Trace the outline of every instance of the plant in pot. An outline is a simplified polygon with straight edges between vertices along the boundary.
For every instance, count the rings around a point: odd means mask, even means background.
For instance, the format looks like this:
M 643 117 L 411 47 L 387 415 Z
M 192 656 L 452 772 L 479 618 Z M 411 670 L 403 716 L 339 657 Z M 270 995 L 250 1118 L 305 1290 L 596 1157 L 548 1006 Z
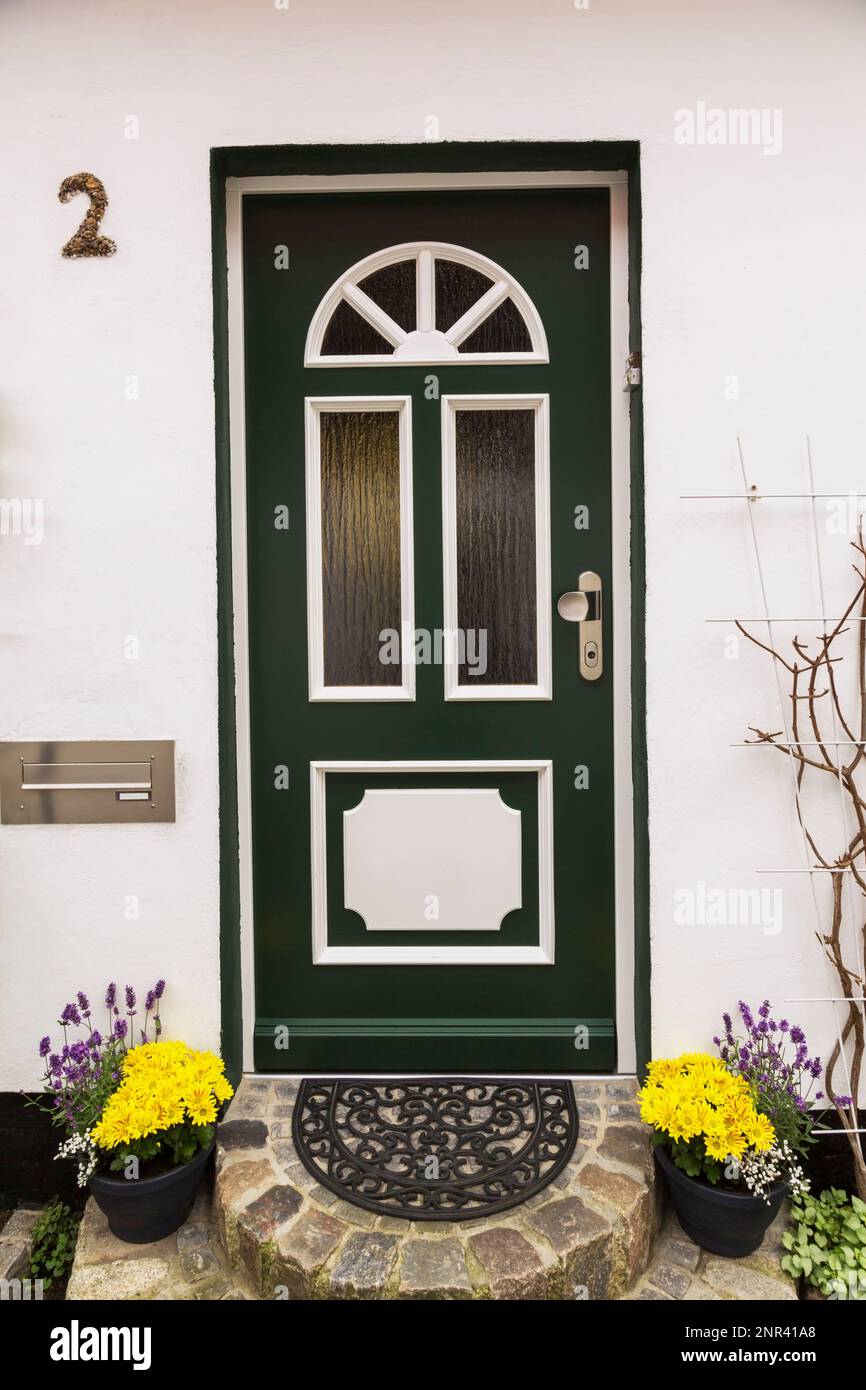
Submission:
M 641 1117 L 653 1127 L 656 1160 L 663 1173 L 682 1228 L 696 1243 L 715 1254 L 738 1258 L 757 1250 L 789 1187 L 798 1190 L 804 1179 L 795 1158 L 785 1156 L 769 1118 L 758 1107 L 754 1090 L 747 1077 L 729 1068 L 721 1057 L 691 1052 L 672 1059 L 651 1061 L 640 1095 Z
M 64 1010 L 59 1021 L 65 1041 L 55 1053 L 47 1036 L 38 1049 L 46 1064 L 46 1094 L 53 1119 L 69 1133 L 57 1156 L 77 1159 L 79 1186 L 88 1185 L 112 1232 L 122 1240 L 139 1244 L 154 1241 L 174 1232 L 188 1216 L 214 1146 L 214 1131 L 220 1108 L 233 1094 L 220 1058 L 211 1052 L 198 1051 L 179 1041 L 161 1041 L 160 1002 L 166 985 L 161 980 L 146 996 L 143 1026 L 139 1027 L 140 1043 L 130 1047 L 128 1040 L 137 1016 L 135 991 L 125 987 L 126 1017 L 121 1016 L 114 983 L 106 991 L 109 1026 L 105 1034 L 93 1026 L 89 1002 L 82 992 Z M 69 1029 L 81 1028 L 85 1035 L 70 1043 Z

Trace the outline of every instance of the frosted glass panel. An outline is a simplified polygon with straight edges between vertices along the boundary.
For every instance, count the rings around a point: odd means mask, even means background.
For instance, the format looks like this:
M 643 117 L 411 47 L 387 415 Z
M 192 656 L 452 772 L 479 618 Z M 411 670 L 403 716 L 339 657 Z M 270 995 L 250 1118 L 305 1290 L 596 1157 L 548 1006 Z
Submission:
M 330 319 L 322 343 L 321 354 L 331 356 L 393 354 L 393 345 L 383 337 L 359 314 L 345 300 L 341 300 Z
M 532 350 L 532 341 L 524 320 L 512 299 L 507 298 L 496 308 L 460 346 L 460 353 L 501 352 L 528 352 Z
M 459 685 L 507 685 L 536 684 L 537 678 L 536 524 L 535 511 L 535 412 L 528 409 L 461 409 L 455 415 L 456 461 L 456 510 L 458 625 L 466 633 L 486 634 L 486 672 L 471 675 L 472 663 L 460 665 L 458 676 Z M 467 651 L 479 652 L 477 637 L 471 646 L 467 637 Z
M 456 262 L 437 258 L 435 265 L 435 300 L 436 328 L 446 333 L 491 287 L 493 281 L 472 267 Z
M 416 329 L 416 266 L 414 260 L 405 260 L 388 265 L 372 273 L 359 282 L 359 287 L 401 327 L 408 332 Z
M 400 663 L 380 661 L 381 630 L 401 631 L 400 492 L 399 414 L 393 411 L 324 411 L 320 415 L 324 681 L 326 686 L 362 686 L 401 685 L 402 673 Z

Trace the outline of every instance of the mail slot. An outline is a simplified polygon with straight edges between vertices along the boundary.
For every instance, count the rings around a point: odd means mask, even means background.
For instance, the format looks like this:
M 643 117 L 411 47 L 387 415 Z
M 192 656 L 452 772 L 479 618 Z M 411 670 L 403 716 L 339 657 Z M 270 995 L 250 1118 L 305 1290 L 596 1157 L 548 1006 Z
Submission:
M 104 789 L 125 790 L 129 789 L 150 790 L 152 783 L 151 763 L 27 763 L 23 763 L 22 790 L 67 790 Z
M 169 740 L 129 741 L 75 741 L 0 743 L 0 820 L 4 824 L 94 823 L 175 821 L 174 770 L 174 742 Z

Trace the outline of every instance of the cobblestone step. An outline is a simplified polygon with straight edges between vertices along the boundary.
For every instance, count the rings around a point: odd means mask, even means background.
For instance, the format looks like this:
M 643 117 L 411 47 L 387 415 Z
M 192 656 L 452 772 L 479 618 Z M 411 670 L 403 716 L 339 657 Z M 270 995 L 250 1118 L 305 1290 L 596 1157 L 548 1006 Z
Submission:
M 245 1077 L 218 1132 L 214 1209 L 219 1237 L 229 1269 L 250 1282 L 258 1297 L 298 1299 L 603 1299 L 621 1297 L 642 1274 L 649 1260 L 658 1208 L 648 1130 L 639 1120 L 633 1079 L 574 1083 L 580 1118 L 580 1139 L 569 1167 L 546 1189 L 512 1211 L 466 1223 L 426 1223 L 381 1216 L 347 1204 L 317 1183 L 298 1160 L 291 1139 L 291 1115 L 298 1088 L 293 1081 Z

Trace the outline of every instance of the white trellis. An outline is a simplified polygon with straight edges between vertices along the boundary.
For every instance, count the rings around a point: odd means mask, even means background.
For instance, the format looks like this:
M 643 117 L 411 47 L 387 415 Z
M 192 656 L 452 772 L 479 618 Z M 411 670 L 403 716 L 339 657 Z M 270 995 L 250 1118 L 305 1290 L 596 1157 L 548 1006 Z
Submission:
M 835 493 L 818 493 L 815 488 L 811 440 L 806 438 L 808 491 L 763 493 L 748 478 L 742 441 L 737 437 L 738 463 L 744 489 L 740 492 L 684 495 L 681 500 L 696 501 L 736 500 L 744 502 L 764 614 L 738 622 L 766 624 L 769 648 L 777 652 L 775 631 L 778 626 L 803 622 L 820 624 L 825 638 L 830 635 L 829 625 L 840 621 L 827 614 L 824 578 L 816 504 L 817 500 L 850 496 L 866 498 L 866 492 L 851 494 L 848 488 Z M 820 612 L 817 616 L 796 618 L 771 614 L 755 515 L 757 501 L 800 500 L 809 502 L 818 582 Z M 857 928 L 855 886 L 850 866 L 840 869 L 815 865 L 810 849 L 794 756 L 788 755 L 794 804 L 801 835 L 805 862 L 805 868 L 758 869 L 758 873 L 808 874 L 819 940 L 823 940 L 825 924 L 818 898 L 816 874 L 845 872 L 849 903 L 848 916 L 862 992 L 852 997 L 840 996 L 831 990 L 828 994 L 785 999 L 786 1004 L 819 1004 L 832 1010 L 840 1057 L 852 1101 L 851 1124 L 846 1131 L 819 1125 L 814 1132 L 830 1134 L 866 1134 L 857 1124 L 858 1096 L 854 1095 L 852 1078 L 838 1008 L 843 1004 L 846 1016 L 851 1005 L 859 1005 L 866 1027 L 866 999 L 863 994 L 864 966 L 862 937 Z M 840 738 L 835 702 L 831 701 L 833 739 L 815 740 L 793 739 L 787 701 L 783 692 L 778 660 L 773 656 L 772 665 L 785 737 L 775 743 L 740 741 L 731 746 L 792 748 L 813 746 L 852 747 L 866 746 L 863 740 Z M 851 826 L 840 766 L 837 773 L 841 822 L 845 846 L 851 842 Z M 734 618 L 708 618 L 707 622 L 728 624 L 738 621 Z M 836 974 L 825 950 L 820 951 L 827 969 Z M 845 621 L 864 622 L 866 617 L 853 617 Z M 861 916 L 866 907 L 864 902 L 860 908 Z

